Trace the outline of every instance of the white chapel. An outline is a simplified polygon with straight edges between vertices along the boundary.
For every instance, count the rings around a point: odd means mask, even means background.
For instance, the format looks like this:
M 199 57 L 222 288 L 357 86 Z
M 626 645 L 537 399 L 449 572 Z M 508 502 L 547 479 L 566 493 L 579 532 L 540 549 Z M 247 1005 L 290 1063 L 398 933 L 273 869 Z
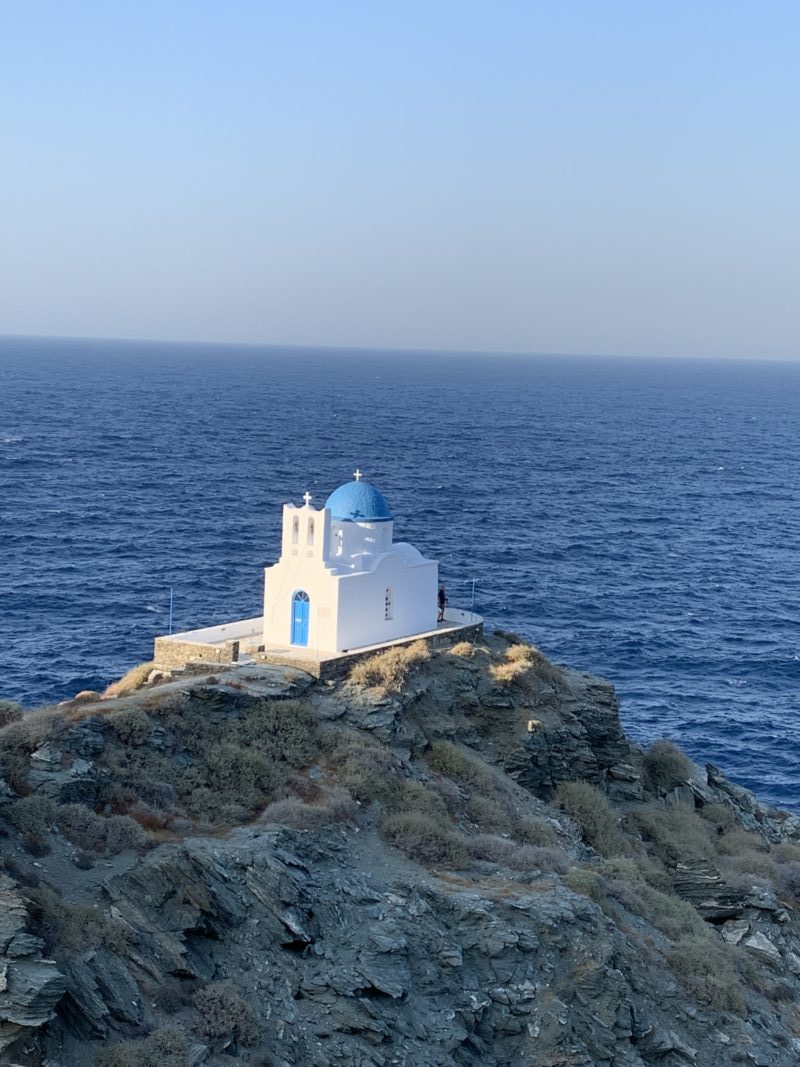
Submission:
M 322 509 L 313 507 L 308 492 L 300 508 L 288 503 L 283 507 L 281 556 L 277 563 L 265 569 L 263 632 L 264 647 L 307 647 L 315 652 L 341 652 L 433 630 L 437 627 L 438 565 L 409 543 L 393 541 L 393 516 L 386 498 L 356 470 L 353 481 L 341 485 L 328 497 Z

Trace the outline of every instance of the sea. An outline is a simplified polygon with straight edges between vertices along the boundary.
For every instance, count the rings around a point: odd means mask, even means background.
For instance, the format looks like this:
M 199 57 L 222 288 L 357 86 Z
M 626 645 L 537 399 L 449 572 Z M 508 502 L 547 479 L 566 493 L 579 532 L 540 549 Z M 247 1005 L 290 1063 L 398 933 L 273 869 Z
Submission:
M 518 632 L 555 660 L 614 681 L 626 732 L 643 744 L 668 736 L 700 762 L 711 762 L 768 801 L 800 812 L 800 362 L 532 356 L 6 338 L 0 340 L 0 696 L 34 707 L 102 687 L 151 654 L 153 637 L 168 630 L 171 592 L 176 631 L 260 614 L 264 567 L 279 555 L 281 505 L 311 493 L 317 506 L 358 468 L 385 494 L 396 515 L 395 532 L 437 560 L 451 606 L 476 607 L 490 626 Z

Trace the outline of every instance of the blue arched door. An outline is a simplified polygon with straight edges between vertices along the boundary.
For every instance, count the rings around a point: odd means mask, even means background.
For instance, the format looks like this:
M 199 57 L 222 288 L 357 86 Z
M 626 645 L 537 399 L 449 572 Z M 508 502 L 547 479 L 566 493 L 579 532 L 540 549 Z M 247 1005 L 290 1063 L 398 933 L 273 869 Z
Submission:
M 299 591 L 294 594 L 292 605 L 292 630 L 291 643 L 295 645 L 304 646 L 308 644 L 310 600 L 308 594 L 303 591 Z

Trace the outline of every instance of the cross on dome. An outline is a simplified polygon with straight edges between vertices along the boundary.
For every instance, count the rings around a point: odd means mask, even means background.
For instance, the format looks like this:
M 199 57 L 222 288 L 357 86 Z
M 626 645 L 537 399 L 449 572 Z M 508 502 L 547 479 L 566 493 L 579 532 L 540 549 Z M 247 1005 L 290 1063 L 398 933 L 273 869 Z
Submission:
M 363 476 L 363 475 L 359 468 L 358 467 L 354 473 L 354 477 L 357 482 L 360 481 Z
M 313 498 L 311 494 L 307 490 L 303 497 L 306 506 L 309 506 L 310 502 Z

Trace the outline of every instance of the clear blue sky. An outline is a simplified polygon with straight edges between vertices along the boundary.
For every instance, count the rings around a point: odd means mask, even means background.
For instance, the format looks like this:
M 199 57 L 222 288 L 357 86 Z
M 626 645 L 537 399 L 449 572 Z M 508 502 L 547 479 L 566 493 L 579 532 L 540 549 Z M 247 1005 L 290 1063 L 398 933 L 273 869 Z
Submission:
M 548 352 L 796 357 L 800 354 L 800 129 L 800 6 L 795 2 L 555 0 L 529 2 L 293 0 L 95 0 L 0 0 L 0 333 L 17 333 Z

